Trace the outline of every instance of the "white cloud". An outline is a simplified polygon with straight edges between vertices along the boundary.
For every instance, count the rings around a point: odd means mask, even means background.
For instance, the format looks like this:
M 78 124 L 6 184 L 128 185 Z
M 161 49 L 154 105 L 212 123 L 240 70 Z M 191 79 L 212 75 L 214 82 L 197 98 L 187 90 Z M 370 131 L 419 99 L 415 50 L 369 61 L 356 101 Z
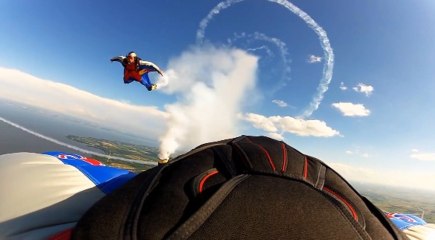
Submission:
M 412 154 L 411 152 L 410 158 L 421 161 L 435 161 L 435 153 L 431 152 L 421 152 L 417 149 L 412 149 Z
M 346 150 L 345 153 L 349 155 L 357 156 L 365 158 L 369 158 L 370 156 L 370 154 L 363 152 L 359 149 L 357 148 L 358 149 L 350 150 Z
M 278 130 L 277 126 L 275 124 L 272 120 L 271 118 L 266 117 L 262 115 L 251 113 L 249 113 L 244 116 L 244 119 L 251 123 L 252 123 L 255 128 L 263 130 L 267 132 L 277 132 Z
M 288 105 L 285 101 L 276 99 L 275 99 L 271 101 L 280 107 L 284 107 L 283 108 L 288 106 Z
M 266 134 L 268 135 L 267 136 L 276 140 L 280 141 L 284 141 L 284 137 L 280 134 L 275 132 L 270 132 Z
M 363 104 L 355 104 L 347 102 L 341 102 L 337 103 L 333 103 L 332 106 L 333 107 L 339 110 L 343 115 L 343 116 L 356 117 L 360 117 L 369 116 L 370 114 L 370 110 L 366 109 Z
M 277 116 L 265 117 L 265 116 L 253 113 L 247 113 L 242 117 L 247 121 L 253 124 L 255 128 L 265 131 L 269 134 L 274 134 L 275 138 L 282 137 L 282 133 L 288 132 L 300 136 L 328 137 L 338 136 L 341 133 L 327 126 L 325 122 L 318 120 L 309 120 L 299 119 L 287 116 Z
M 374 89 L 373 86 L 364 84 L 362 83 L 360 83 L 355 87 L 352 89 L 357 92 L 363 93 L 367 96 L 369 96 L 373 93 Z
M 391 169 L 374 169 L 363 167 L 352 166 L 348 164 L 339 163 L 333 162 L 326 162 L 330 166 L 345 178 L 351 181 L 355 181 L 359 182 L 377 184 L 393 186 L 400 187 L 406 187 L 416 189 L 416 188 L 433 191 L 433 186 L 435 186 L 435 173 L 430 171 L 426 172 L 420 172 L 409 171 L 405 169 L 399 169 L 395 170 Z
M 322 57 L 313 55 L 310 55 L 307 60 L 307 62 L 312 64 L 314 63 L 318 63 L 322 61 Z
M 50 110 L 78 118 L 85 119 L 102 127 L 113 129 L 120 129 L 124 132 L 151 138 L 156 138 L 165 128 L 165 120 L 167 114 L 153 106 L 140 106 L 130 104 L 120 101 L 104 98 L 68 85 L 36 77 L 18 70 L 0 67 L 0 98 Z
M 348 89 L 347 86 L 344 85 L 344 82 L 342 82 L 341 81 L 340 86 L 339 88 L 343 91 L 346 91 Z

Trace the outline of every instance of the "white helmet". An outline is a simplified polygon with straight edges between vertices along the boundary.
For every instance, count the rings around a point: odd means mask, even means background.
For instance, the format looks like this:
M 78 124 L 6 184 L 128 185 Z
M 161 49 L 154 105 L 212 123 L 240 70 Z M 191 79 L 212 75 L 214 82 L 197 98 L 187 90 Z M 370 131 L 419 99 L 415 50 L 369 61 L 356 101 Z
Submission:
M 130 52 L 129 52 L 127 56 L 130 56 L 134 58 L 137 57 L 136 53 L 132 51 Z

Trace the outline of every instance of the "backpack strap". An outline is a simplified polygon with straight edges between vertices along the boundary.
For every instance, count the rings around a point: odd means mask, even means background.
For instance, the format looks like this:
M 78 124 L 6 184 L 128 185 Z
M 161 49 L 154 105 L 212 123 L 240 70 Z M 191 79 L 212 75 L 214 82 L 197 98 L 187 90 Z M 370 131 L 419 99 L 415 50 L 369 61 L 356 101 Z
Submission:
M 186 239 L 194 233 L 210 216 L 221 204 L 238 184 L 247 179 L 250 175 L 242 174 L 244 175 L 239 175 L 226 182 L 222 188 L 221 188 L 197 211 L 167 238 L 169 239 Z

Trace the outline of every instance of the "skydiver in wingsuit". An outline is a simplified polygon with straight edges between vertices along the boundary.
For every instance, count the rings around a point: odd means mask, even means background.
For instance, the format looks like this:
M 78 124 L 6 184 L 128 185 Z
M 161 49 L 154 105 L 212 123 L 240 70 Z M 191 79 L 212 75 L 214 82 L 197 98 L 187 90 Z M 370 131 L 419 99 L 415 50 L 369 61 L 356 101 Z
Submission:
M 115 61 L 119 62 L 123 65 L 124 69 L 124 75 L 123 79 L 125 84 L 128 84 L 134 81 L 138 82 L 145 86 L 149 91 L 155 90 L 158 86 L 156 84 L 152 84 L 149 78 L 148 73 L 154 71 L 158 73 L 162 76 L 164 75 L 157 65 L 151 62 L 142 60 L 143 59 L 139 58 L 135 52 L 131 51 L 125 56 L 120 56 L 114 57 L 110 60 L 111 62 Z

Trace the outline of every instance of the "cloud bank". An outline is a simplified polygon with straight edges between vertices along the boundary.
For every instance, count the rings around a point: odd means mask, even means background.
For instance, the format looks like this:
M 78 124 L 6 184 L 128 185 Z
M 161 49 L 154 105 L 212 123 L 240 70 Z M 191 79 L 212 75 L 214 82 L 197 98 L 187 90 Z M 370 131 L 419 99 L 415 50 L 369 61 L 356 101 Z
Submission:
M 410 158 L 421 161 L 431 161 L 435 162 L 435 153 L 431 152 L 422 152 L 416 149 L 414 149 L 410 155 Z
M 431 172 L 414 172 L 405 170 L 381 169 L 378 170 L 370 168 L 361 167 L 353 166 L 346 164 L 333 162 L 329 162 L 328 165 L 330 166 L 339 173 L 345 178 L 349 180 L 364 183 L 368 183 L 392 186 L 401 187 L 405 187 L 414 189 L 418 188 L 418 189 L 434 191 L 433 186 L 435 186 L 435 173 Z
M 136 136 L 147 136 L 147 138 L 155 138 L 165 130 L 164 120 L 167 114 L 152 106 L 140 106 L 124 103 L 120 101 L 104 98 L 68 85 L 52 81 L 39 78 L 15 69 L 11 69 L 0 67 L 0 99 L 4 99 L 37 107 L 46 109 L 77 118 L 84 119 L 105 128 L 122 130 L 124 132 L 132 134 Z M 145 122 L 150 124 L 143 124 Z

